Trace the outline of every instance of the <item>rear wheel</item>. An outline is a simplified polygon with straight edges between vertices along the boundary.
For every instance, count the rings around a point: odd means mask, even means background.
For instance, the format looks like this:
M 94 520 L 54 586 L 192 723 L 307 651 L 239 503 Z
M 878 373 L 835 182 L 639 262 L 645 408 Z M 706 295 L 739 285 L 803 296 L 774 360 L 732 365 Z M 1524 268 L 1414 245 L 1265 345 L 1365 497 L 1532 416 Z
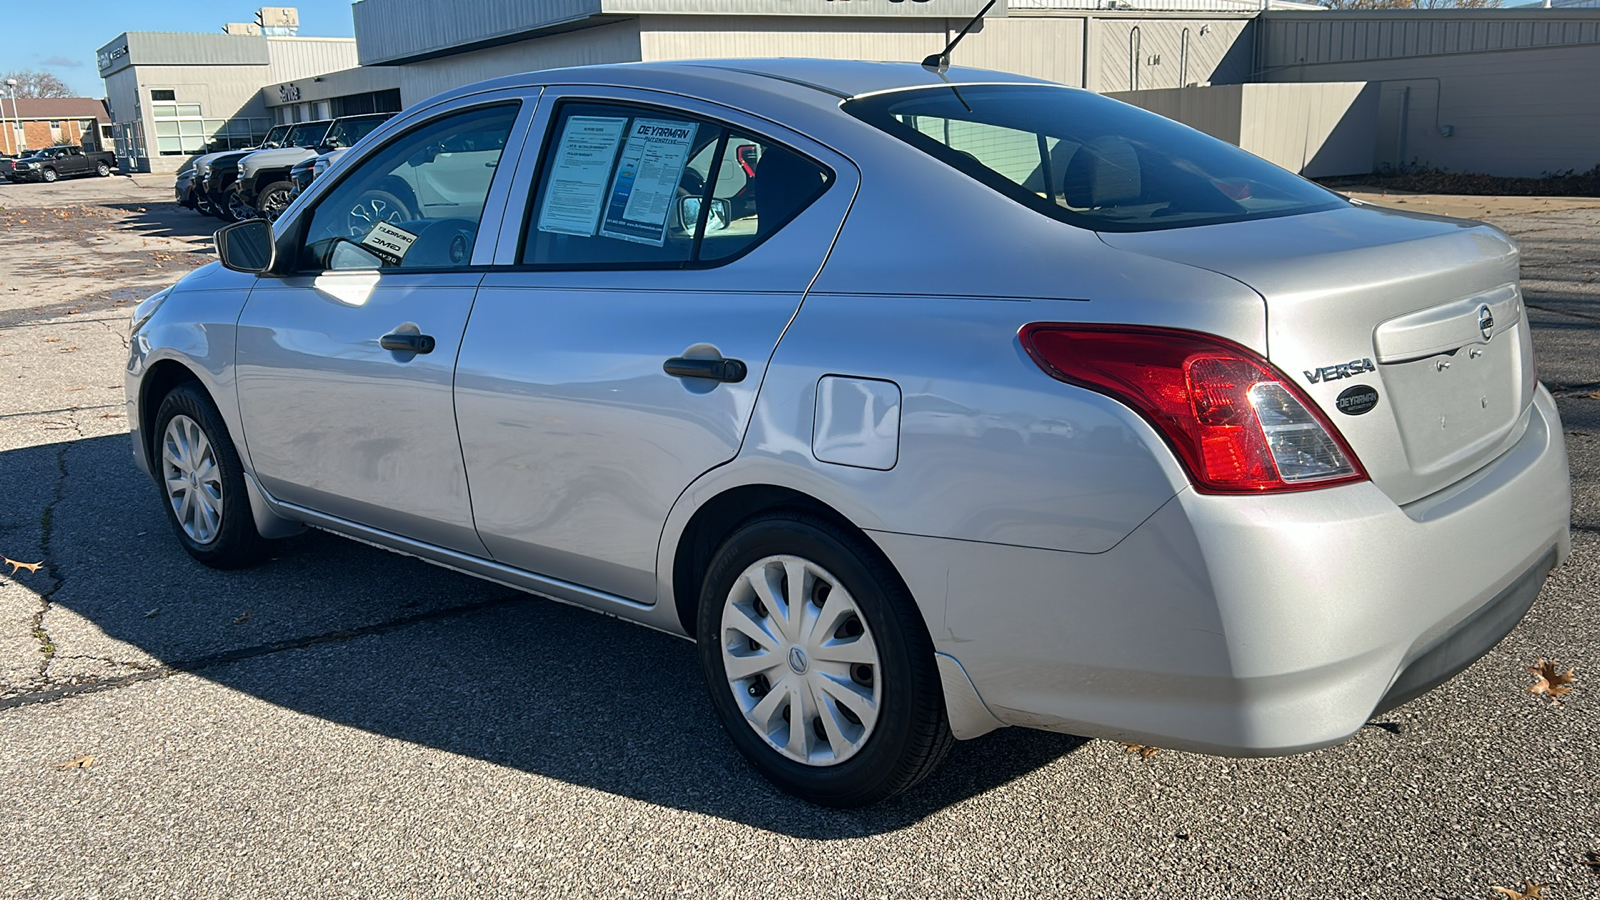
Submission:
M 278 181 L 265 186 L 258 196 L 255 206 L 258 213 L 269 221 L 274 222 L 284 212 L 291 201 L 291 196 L 294 189 L 294 183 L 287 181 Z
M 937 766 L 952 744 L 931 642 L 914 603 L 886 562 L 861 540 L 824 519 L 803 513 L 775 513 L 744 524 L 717 550 L 702 588 L 698 624 L 699 652 L 715 708 L 732 742 L 759 772 L 785 790 L 811 802 L 834 807 L 862 806 L 891 796 L 916 784 Z
M 99 177 L 106 177 L 110 175 L 111 170 L 109 165 L 105 161 L 97 162 L 96 173 Z
M 268 545 L 255 528 L 245 487 L 243 469 L 226 427 L 209 396 L 194 382 L 178 386 L 163 399 L 156 420 L 155 463 L 169 521 L 179 542 L 194 559 L 213 568 L 238 568 L 254 564 L 264 558 Z

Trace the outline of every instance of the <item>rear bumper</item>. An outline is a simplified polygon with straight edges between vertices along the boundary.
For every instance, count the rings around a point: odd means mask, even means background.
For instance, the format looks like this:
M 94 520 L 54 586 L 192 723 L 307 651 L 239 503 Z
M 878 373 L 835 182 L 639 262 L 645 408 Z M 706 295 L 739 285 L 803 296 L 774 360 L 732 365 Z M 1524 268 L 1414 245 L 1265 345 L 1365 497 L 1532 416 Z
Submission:
M 1499 459 L 1452 488 L 1401 508 L 1369 482 L 1316 492 L 1258 497 L 1218 497 L 1184 490 L 1113 549 L 1095 555 L 874 533 L 928 615 L 937 650 L 959 662 L 988 711 L 1003 723 L 1231 756 L 1280 755 L 1343 742 L 1374 714 L 1431 689 L 1485 653 L 1525 614 L 1546 574 L 1569 552 L 1570 494 L 1564 443 L 1554 402 L 1540 387 L 1523 439 Z

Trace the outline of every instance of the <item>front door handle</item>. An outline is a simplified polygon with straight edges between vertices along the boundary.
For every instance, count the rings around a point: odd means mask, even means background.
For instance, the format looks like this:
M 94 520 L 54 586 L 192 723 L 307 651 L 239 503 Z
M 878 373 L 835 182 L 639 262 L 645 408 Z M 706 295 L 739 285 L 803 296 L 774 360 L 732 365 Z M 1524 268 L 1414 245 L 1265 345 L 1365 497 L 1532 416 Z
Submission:
M 392 351 L 425 354 L 432 352 L 436 346 L 435 338 L 429 335 L 410 333 L 391 333 L 383 336 L 380 340 L 380 345 L 383 349 Z
M 743 381 L 748 373 L 747 365 L 739 359 L 721 358 L 706 359 L 677 357 L 666 360 L 663 365 L 663 370 L 670 375 L 682 378 L 688 377 L 709 379 L 727 383 L 737 383 Z

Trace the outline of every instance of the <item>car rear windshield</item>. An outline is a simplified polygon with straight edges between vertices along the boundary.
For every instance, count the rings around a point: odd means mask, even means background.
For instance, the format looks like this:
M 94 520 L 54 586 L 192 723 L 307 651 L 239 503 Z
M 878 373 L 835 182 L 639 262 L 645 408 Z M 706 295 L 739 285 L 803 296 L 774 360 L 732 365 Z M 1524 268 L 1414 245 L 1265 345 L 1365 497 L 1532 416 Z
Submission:
M 1345 202 L 1337 195 L 1231 145 L 1160 116 L 1087 91 L 1048 85 L 954 85 L 870 95 L 844 103 L 845 111 L 927 153 L 1010 198 L 1069 224 L 1106 232 L 1146 231 L 1283 216 L 1340 207 Z

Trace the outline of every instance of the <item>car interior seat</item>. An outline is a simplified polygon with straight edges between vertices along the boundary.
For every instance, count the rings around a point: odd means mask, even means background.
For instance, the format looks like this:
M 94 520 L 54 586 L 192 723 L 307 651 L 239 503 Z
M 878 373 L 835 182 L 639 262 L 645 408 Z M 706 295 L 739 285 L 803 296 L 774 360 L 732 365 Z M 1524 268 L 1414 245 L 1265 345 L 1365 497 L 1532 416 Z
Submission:
M 1068 164 L 1063 177 L 1063 193 L 1068 206 L 1078 209 L 1096 209 L 1138 202 L 1142 194 L 1140 167 L 1136 149 L 1124 138 L 1109 135 L 1097 138 L 1081 146 Z

